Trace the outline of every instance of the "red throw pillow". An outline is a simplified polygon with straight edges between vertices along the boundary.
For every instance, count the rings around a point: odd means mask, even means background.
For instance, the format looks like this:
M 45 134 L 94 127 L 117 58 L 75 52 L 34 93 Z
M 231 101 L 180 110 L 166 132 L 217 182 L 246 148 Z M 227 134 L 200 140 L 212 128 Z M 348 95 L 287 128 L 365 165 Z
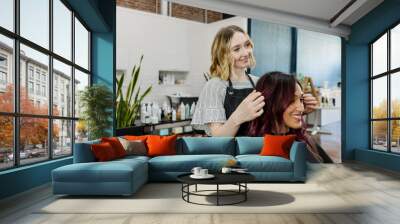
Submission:
M 131 141 L 140 140 L 145 142 L 148 136 L 148 135 L 137 136 L 131 135 L 122 136 L 125 138 L 125 139 Z
M 290 149 L 296 137 L 295 135 L 287 135 L 283 136 L 273 135 L 268 135 L 268 134 L 264 136 L 264 142 L 263 147 L 260 153 L 260 155 L 265 156 L 279 156 L 288 159 L 290 158 Z
M 113 148 L 111 144 L 107 142 L 103 142 L 98 144 L 93 144 L 91 145 L 91 149 L 97 161 L 107 161 L 112 160 L 117 158 L 117 157 Z
M 117 137 L 103 137 L 101 140 L 101 142 L 106 142 L 110 143 L 110 144 L 114 150 L 117 157 L 118 158 L 125 157 L 126 155 L 126 150 L 125 150 L 120 142 Z
M 170 155 L 175 155 L 176 153 L 176 143 L 177 135 L 167 136 L 149 135 L 147 138 L 148 156 L 155 157 L 153 156 Z

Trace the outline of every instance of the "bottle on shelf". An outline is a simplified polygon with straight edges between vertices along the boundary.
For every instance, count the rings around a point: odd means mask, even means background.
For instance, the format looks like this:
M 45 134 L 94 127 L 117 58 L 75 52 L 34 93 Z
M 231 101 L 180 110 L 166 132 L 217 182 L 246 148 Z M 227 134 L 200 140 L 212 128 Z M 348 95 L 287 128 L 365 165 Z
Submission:
M 146 103 L 142 103 L 141 106 L 140 115 L 140 119 L 141 123 L 145 123 L 146 109 Z
M 190 108 L 189 103 L 187 104 L 185 104 L 185 117 L 186 119 L 190 119 L 191 118 L 190 113 Z
M 177 119 L 177 114 L 175 109 L 172 109 L 172 121 L 176 121 Z
M 190 108 L 190 116 L 192 119 L 195 109 L 196 103 L 194 102 L 193 102 Z
M 185 109 L 186 111 L 184 103 L 182 101 L 179 107 L 180 115 L 180 120 L 185 120 L 186 118 Z

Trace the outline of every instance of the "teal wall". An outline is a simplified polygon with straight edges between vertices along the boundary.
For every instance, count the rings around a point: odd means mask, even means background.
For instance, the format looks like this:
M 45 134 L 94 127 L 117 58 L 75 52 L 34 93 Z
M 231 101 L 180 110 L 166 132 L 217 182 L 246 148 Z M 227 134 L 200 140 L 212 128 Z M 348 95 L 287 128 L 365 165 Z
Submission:
M 6 171 L 0 172 L 0 182 L 1 186 L 0 195 L 0 199 L 22 192 L 41 185 L 48 183 L 51 179 L 51 171 L 56 168 L 62 166 L 67 165 L 72 163 L 72 157 L 57 160 L 47 161 L 43 163 L 26 166 Z
M 345 56 L 346 54 L 345 65 L 344 81 L 345 87 L 345 109 L 343 123 L 345 126 L 343 136 L 345 140 L 343 147 L 342 156 L 344 160 L 355 160 L 389 169 L 396 170 L 400 170 L 400 157 L 386 153 L 369 150 L 370 133 L 369 114 L 370 97 L 369 99 L 369 51 L 368 44 L 393 25 L 400 22 L 400 0 L 386 0 L 356 23 L 352 25 L 350 38 L 345 45 Z
M 104 83 L 112 90 L 115 96 L 115 87 L 114 83 L 115 77 L 115 18 L 116 5 L 114 0 L 66 0 L 77 13 L 92 32 L 91 44 L 92 43 L 91 59 L 92 83 Z M 10 170 L 0 172 L 0 199 L 22 192 L 47 183 L 51 181 L 51 171 L 56 168 L 62 166 L 72 163 L 72 157 L 62 159 L 49 161 L 41 163 L 22 167 Z M 109 130 L 114 133 L 114 125 Z M 110 118 L 114 122 L 114 116 Z M 114 112 L 114 108 L 109 108 Z

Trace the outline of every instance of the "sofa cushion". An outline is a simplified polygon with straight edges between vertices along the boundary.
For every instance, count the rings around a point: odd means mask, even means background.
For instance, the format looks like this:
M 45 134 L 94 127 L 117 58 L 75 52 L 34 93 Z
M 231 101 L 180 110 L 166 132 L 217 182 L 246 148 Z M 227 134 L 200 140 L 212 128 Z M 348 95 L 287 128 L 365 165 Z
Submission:
M 113 160 L 119 158 L 116 154 L 116 153 L 111 144 L 107 142 L 103 142 L 98 144 L 93 144 L 91 145 L 91 149 L 96 159 L 96 161 L 100 161 L 100 162 Z
M 104 162 L 80 163 L 67 165 L 56 169 L 52 171 L 53 177 L 53 181 L 64 182 L 127 182 L 132 181 L 132 177 L 134 172 L 139 172 L 148 171 L 143 167 L 147 166 L 146 162 L 142 161 L 138 159 L 131 159 L 130 161 L 124 160 L 119 160 Z M 147 176 L 147 172 L 142 174 Z
M 147 150 L 145 141 L 139 140 L 126 140 L 125 138 L 119 137 L 118 138 L 124 148 L 125 149 L 127 157 L 129 155 L 139 155 L 143 156 L 147 155 Z
M 236 150 L 236 155 L 253 154 L 259 154 L 263 146 L 263 137 L 236 137 L 236 145 L 237 143 Z
M 207 155 L 184 155 L 164 156 L 154 157 L 149 160 L 149 170 L 153 172 L 156 171 L 171 172 L 169 171 L 180 172 L 191 172 L 192 167 L 202 167 L 208 169 L 212 172 L 218 171 L 226 164 L 229 159 L 236 159 L 230 155 L 223 155 L 209 154 Z
M 293 165 L 292 161 L 289 160 L 282 157 L 272 156 L 249 155 L 239 155 L 235 157 L 238 161 L 241 168 L 247 168 L 249 172 L 292 172 L 293 170 Z
M 146 140 L 148 149 L 148 156 L 154 157 L 155 156 L 171 155 L 175 155 L 176 153 L 176 143 L 177 135 L 168 136 L 150 135 L 149 135 Z
M 264 144 L 262 149 L 260 153 L 260 155 L 265 156 L 279 156 L 287 159 L 291 159 L 289 157 L 290 149 L 296 137 L 295 135 L 268 135 L 268 134 L 264 136 Z
M 235 151 L 235 145 L 234 138 L 230 137 L 184 137 L 180 139 L 177 148 L 177 154 L 191 155 L 208 154 L 219 154 L 234 155 Z
M 123 146 L 117 137 L 105 137 L 101 138 L 102 143 L 103 142 L 107 142 L 111 145 L 114 150 L 115 154 L 117 158 L 121 158 L 126 156 L 126 152 Z

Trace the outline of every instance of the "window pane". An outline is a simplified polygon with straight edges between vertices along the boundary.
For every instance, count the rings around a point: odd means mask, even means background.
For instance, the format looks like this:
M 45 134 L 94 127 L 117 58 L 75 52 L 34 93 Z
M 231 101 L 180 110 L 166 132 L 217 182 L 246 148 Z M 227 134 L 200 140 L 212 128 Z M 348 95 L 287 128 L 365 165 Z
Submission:
M 400 24 L 391 30 L 391 69 L 394 69 L 400 67 Z
M 13 56 L 13 40 L 6 37 L 0 34 L 0 111 L 5 112 L 14 112 L 14 89 Z
M 256 67 L 250 73 L 261 76 L 267 72 L 274 71 L 290 72 L 290 55 L 292 46 L 291 41 L 291 28 L 288 26 L 252 19 L 251 22 L 251 35 L 253 42 L 256 47 L 254 49 L 254 55 L 257 60 Z
M 71 67 L 59 61 L 54 59 L 53 62 L 53 92 L 52 90 L 53 96 L 53 115 L 67 117 L 72 117 L 72 80 L 71 71 L 72 73 Z
M 14 163 L 13 148 L 13 118 L 9 116 L 0 116 L 0 166 L 0 170 L 3 169 L 7 168 L 12 167 Z
M 72 46 L 71 44 L 72 26 L 71 21 L 72 13 L 60 0 L 53 0 L 53 18 L 54 16 L 53 25 L 53 39 L 54 37 L 53 43 L 54 43 L 53 47 L 53 51 L 58 54 L 70 60 L 71 60 L 71 50 Z
M 312 78 L 313 84 L 314 86 L 334 89 L 341 80 L 341 37 L 315 32 L 299 29 L 298 32 L 298 48 L 296 58 L 297 56 L 297 74 L 302 74 Z
M 72 121 L 70 120 L 54 120 L 53 123 L 53 157 L 58 157 L 72 154 Z
M 372 80 L 373 94 L 372 92 L 373 100 L 372 98 L 373 108 L 373 114 L 372 118 L 387 118 L 387 77 L 385 76 L 380 78 Z
M 28 0 L 20 0 L 20 31 L 22 36 L 34 42 L 43 47 L 48 48 L 49 42 L 49 0 L 34 0 L 36 1 Z
M 372 45 L 373 51 L 372 55 L 373 65 L 372 63 L 373 69 L 373 76 L 387 71 L 387 33 L 380 38 Z
M 80 71 L 80 70 L 75 69 L 75 117 L 80 117 L 81 111 L 81 109 L 79 105 L 80 100 L 79 99 L 80 92 L 84 90 L 87 85 L 88 87 L 89 83 L 89 75 Z
M 387 121 L 373 121 L 372 124 L 373 134 L 372 138 L 373 142 L 373 149 L 385 151 L 387 151 Z
M 76 17 L 75 20 L 75 63 L 86 69 L 89 69 L 89 33 L 86 29 Z
M 75 121 L 75 143 L 80 142 L 84 142 L 88 140 L 88 131 L 86 122 L 83 120 L 78 120 L 80 121 Z
M 21 164 L 25 164 L 37 162 L 43 160 L 49 159 L 48 148 L 48 119 L 38 118 L 22 117 L 20 120 L 20 154 Z
M 400 120 L 395 120 L 391 121 L 391 151 L 393 152 L 400 153 Z
M 14 13 L 13 4 L 13 0 L 1 0 L 0 3 L 0 26 L 9 30 L 11 31 L 15 30 L 13 28 L 13 21 Z
M 48 93 L 48 56 L 21 44 L 20 79 L 21 83 L 20 94 L 20 105 L 21 113 L 29 114 L 33 114 L 48 115 L 48 106 L 49 102 Z
M 396 73 L 391 75 L 391 116 L 393 117 L 400 118 L 400 92 L 398 88 L 399 88 L 400 84 L 400 72 Z

